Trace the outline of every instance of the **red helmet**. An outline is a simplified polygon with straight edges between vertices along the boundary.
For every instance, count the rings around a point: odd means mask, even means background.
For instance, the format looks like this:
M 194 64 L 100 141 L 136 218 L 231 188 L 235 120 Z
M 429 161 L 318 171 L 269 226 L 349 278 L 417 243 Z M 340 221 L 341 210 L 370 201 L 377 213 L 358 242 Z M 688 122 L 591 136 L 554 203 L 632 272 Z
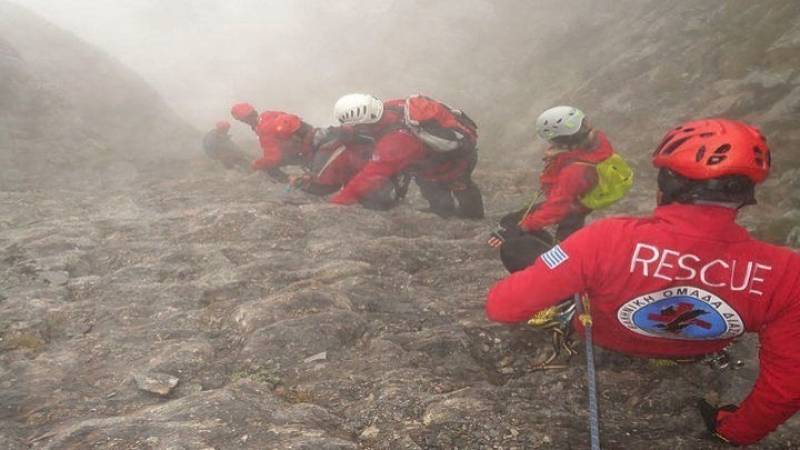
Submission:
M 289 139 L 300 127 L 302 122 L 298 116 L 287 113 L 274 114 L 267 116 L 263 113 L 256 132 L 261 136 L 268 135 L 278 139 Z
M 254 107 L 248 103 L 236 103 L 231 109 L 231 114 L 235 119 L 239 120 L 243 120 L 252 114 L 256 112 Z
M 725 119 L 703 119 L 684 123 L 668 132 L 653 155 L 653 166 L 660 168 L 667 168 L 684 177 L 694 180 L 709 180 L 728 175 L 744 175 L 756 184 L 764 181 L 769 173 L 771 162 L 771 156 L 764 137 L 758 129 L 743 122 Z
M 227 121 L 223 120 L 222 121 L 218 121 L 215 126 L 216 130 L 220 132 L 227 132 L 230 128 L 231 124 Z

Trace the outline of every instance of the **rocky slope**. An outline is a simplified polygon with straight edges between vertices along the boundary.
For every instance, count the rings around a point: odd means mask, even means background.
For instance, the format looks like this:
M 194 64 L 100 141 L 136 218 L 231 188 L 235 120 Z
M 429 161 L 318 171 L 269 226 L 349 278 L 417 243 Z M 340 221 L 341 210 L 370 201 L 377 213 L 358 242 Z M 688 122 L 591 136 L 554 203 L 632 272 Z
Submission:
M 800 133 L 796 125 L 800 119 L 800 3 L 786 0 L 709 2 L 641 0 L 604 1 L 578 0 L 567 5 L 559 1 L 521 1 L 493 2 L 481 0 L 454 3 L 417 1 L 378 3 L 361 8 L 358 15 L 344 15 L 341 9 L 355 9 L 353 2 L 322 8 L 322 23 L 309 32 L 313 36 L 338 35 L 336 39 L 312 50 L 311 61 L 331 59 L 325 81 L 313 98 L 331 98 L 353 86 L 375 86 L 378 94 L 390 96 L 416 90 L 440 97 L 464 109 L 479 122 L 485 164 L 512 172 L 516 186 L 497 186 L 502 189 L 533 189 L 533 174 L 540 169 L 541 142 L 535 139 L 532 127 L 539 112 L 556 104 L 576 104 L 586 111 L 596 126 L 605 130 L 618 150 L 636 165 L 638 178 L 634 196 L 608 213 L 643 213 L 651 207 L 655 192 L 655 175 L 648 158 L 666 130 L 685 119 L 720 116 L 744 120 L 757 124 L 768 137 L 774 154 L 775 172 L 761 193 L 762 205 L 751 209 L 744 221 L 760 236 L 774 242 L 798 245 L 800 201 L 794 181 L 800 173 Z M 339 35 L 338 30 L 356 28 L 365 22 L 376 25 L 371 40 L 356 33 Z M 398 38 L 398 29 L 415 31 Z
M 507 170 L 494 158 L 485 158 L 477 177 L 486 194 L 490 217 L 481 222 L 445 221 L 418 210 L 424 206 L 416 194 L 398 209 L 383 213 L 334 206 L 255 177 L 224 171 L 204 160 L 176 161 L 154 155 L 196 152 L 194 136 L 138 79 L 98 53 L 15 7 L 0 2 L 0 74 L 9 82 L 0 84 L 2 177 L 0 196 L 0 449 L 77 449 L 564 449 L 588 447 L 583 353 L 562 370 L 533 370 L 550 353 L 549 336 L 528 328 L 494 325 L 483 317 L 483 298 L 489 285 L 504 274 L 494 252 L 485 246 L 486 233 L 500 214 L 515 207 L 529 194 L 528 170 Z M 603 351 L 598 356 L 602 441 L 608 449 L 724 449 L 707 440 L 693 399 L 712 392 L 726 401 L 739 401 L 748 391 L 756 373 L 754 341 L 747 339 L 735 351 L 750 363 L 740 371 L 715 372 L 703 364 L 663 369 Z M 800 446 L 800 418 L 794 418 L 757 448 L 792 449 Z M 634 143 L 658 138 L 599 116 L 602 126 Z M 612 74 L 584 76 L 574 91 L 595 99 Z M 638 211 L 649 208 L 652 185 L 646 185 L 616 210 Z M 586 104 L 610 117 L 639 104 L 628 98 L 607 104 Z M 657 10 L 652 18 L 685 14 L 700 8 L 703 18 L 717 10 L 708 5 Z M 784 103 L 794 115 L 788 81 L 778 84 L 769 111 Z M 751 16 L 763 13 L 777 24 L 793 10 L 776 7 L 748 10 Z M 634 11 L 613 30 L 637 29 L 636 15 L 646 10 L 624 3 Z M 123 95 L 87 95 L 83 79 Z M 774 24 L 778 48 L 797 29 Z M 75 58 L 49 57 L 45 49 L 58 43 Z M 795 178 L 786 171 L 770 195 L 777 196 Z M 692 113 L 667 100 L 662 106 L 678 116 Z M 783 214 L 791 204 L 774 202 L 763 207 Z M 101 69 L 97 73 L 74 61 L 85 57 Z M 86 125 L 102 111 L 103 126 Z M 764 223 L 753 214 L 745 219 L 754 227 Z M 152 137 L 141 138 L 140 126 L 154 130 Z M 717 11 L 733 23 L 743 19 Z M 776 130 L 788 124 L 775 119 Z
M 173 157 L 187 150 L 179 144 L 198 137 L 198 133 L 178 118 L 153 90 L 136 75 L 105 54 L 14 4 L 0 0 L 0 146 L 1 188 L 6 190 L 69 187 L 91 183 L 104 184 L 122 182 L 135 175 L 138 162 Z
M 720 116 L 744 120 L 758 125 L 768 138 L 774 157 L 774 174 L 761 191 L 761 205 L 748 211 L 744 221 L 761 237 L 777 243 L 798 245 L 800 202 L 795 182 L 800 164 L 800 132 L 796 125 L 800 119 L 800 48 L 800 3 L 776 0 L 756 3 L 737 0 L 729 2 L 618 2 L 603 15 L 588 9 L 562 35 L 568 51 L 555 47 L 546 59 L 554 71 L 536 71 L 541 83 L 531 85 L 528 104 L 533 106 L 528 115 L 530 122 L 546 105 L 566 101 L 582 105 L 592 116 L 595 123 L 608 132 L 621 152 L 638 165 L 637 203 L 624 205 L 615 211 L 642 211 L 637 205 L 648 205 L 654 194 L 654 173 L 649 166 L 649 156 L 665 130 L 679 121 L 692 118 Z M 541 85 L 548 86 L 547 90 L 536 89 Z
M 2 193 L 0 207 L 5 213 L 0 233 L 3 297 L 0 307 L 0 434 L 4 448 L 275 448 L 315 449 L 582 448 L 587 444 L 584 369 L 579 355 L 566 370 L 534 371 L 531 367 L 549 353 L 549 337 L 523 327 L 511 328 L 487 323 L 481 310 L 486 287 L 503 273 L 494 255 L 483 243 L 489 222 L 447 222 L 417 210 L 419 201 L 382 214 L 325 204 L 257 178 L 245 178 L 199 163 L 184 173 L 179 167 L 154 167 L 128 191 L 72 194 Z M 617 355 L 601 354 L 598 360 L 603 437 L 606 448 L 647 449 L 710 449 L 691 399 L 715 391 L 733 401 L 748 391 L 755 369 L 752 364 L 739 372 L 717 373 L 702 365 L 660 370 Z M 758 448 L 795 448 L 800 425 L 795 419 Z M 751 357 L 749 345 L 739 352 Z

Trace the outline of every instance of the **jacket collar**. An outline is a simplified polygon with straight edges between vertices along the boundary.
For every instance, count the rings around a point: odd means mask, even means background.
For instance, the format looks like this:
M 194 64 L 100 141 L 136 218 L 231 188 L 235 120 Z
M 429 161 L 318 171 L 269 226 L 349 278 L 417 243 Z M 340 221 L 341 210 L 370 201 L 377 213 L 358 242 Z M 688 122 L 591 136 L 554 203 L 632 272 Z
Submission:
M 575 161 L 591 163 L 598 163 L 610 157 L 613 153 L 613 149 L 602 131 L 596 130 L 591 148 L 585 149 L 578 148 L 570 150 L 553 151 L 552 147 L 545 152 L 554 152 L 544 158 L 547 164 L 560 167 Z
M 654 213 L 654 219 L 679 227 L 681 234 L 686 234 L 705 237 L 720 241 L 733 242 L 743 241 L 751 239 L 747 230 L 735 222 L 738 210 L 721 206 L 684 204 L 675 203 L 657 207 Z

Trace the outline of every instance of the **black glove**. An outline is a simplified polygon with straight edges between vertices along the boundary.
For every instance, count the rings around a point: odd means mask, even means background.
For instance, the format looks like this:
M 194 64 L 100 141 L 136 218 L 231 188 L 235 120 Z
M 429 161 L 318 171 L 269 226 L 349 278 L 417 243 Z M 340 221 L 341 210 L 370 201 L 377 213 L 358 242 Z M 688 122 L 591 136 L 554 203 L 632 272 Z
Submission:
M 281 183 L 287 183 L 289 180 L 289 176 L 284 172 L 280 169 L 276 167 L 265 170 L 269 177 L 275 181 Z
M 734 405 L 725 405 L 720 407 L 716 407 L 712 405 L 704 399 L 699 399 L 697 404 L 698 408 L 707 428 L 715 438 L 735 446 L 737 445 L 725 438 L 716 431 L 717 429 L 719 419 L 736 411 L 738 407 Z

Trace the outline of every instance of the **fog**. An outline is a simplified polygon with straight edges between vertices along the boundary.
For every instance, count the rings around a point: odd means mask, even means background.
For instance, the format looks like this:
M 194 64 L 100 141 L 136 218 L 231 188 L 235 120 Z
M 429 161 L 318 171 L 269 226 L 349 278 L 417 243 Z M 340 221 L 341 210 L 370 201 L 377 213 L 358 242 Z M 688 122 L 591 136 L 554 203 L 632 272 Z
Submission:
M 657 177 L 650 158 L 664 131 L 689 118 L 725 117 L 757 124 L 768 138 L 775 172 L 758 189 L 758 204 L 744 209 L 737 221 L 759 239 L 800 249 L 800 1 L 792 0 L 669 1 L 643 0 L 0 0 L 0 449 L 111 448 L 300 448 L 305 449 L 588 448 L 584 358 L 562 354 L 563 370 L 538 370 L 552 350 L 550 334 L 489 323 L 483 307 L 488 287 L 507 274 L 487 239 L 503 215 L 531 204 L 546 144 L 535 137 L 534 120 L 544 109 L 559 104 L 577 105 L 635 169 L 634 186 L 625 198 L 589 218 L 652 213 Z M 417 187 L 391 212 L 342 206 L 276 182 L 259 172 L 228 170 L 202 152 L 202 135 L 238 101 L 299 114 L 316 127 L 331 124 L 334 100 L 356 90 L 390 98 L 421 92 L 463 109 L 480 124 L 480 160 L 474 174 L 487 212 L 484 220 L 443 219 L 432 213 Z M 724 374 L 699 363 L 668 369 L 597 350 L 603 448 L 654 450 L 709 447 L 708 435 L 693 405 L 705 395 L 733 405 L 748 396 L 758 372 L 756 339 L 744 339 L 732 353 L 747 365 Z M 796 448 L 800 431 L 799 414 L 758 445 L 765 450 Z M 250 128 L 234 121 L 234 138 L 253 159 L 262 152 Z
M 372 1 L 344 0 L 267 1 L 247 0 L 98 1 L 94 0 L 20 0 L 16 1 L 102 49 L 146 78 L 181 115 L 201 130 L 225 115 L 232 101 L 249 101 L 261 108 L 294 111 L 318 126 L 332 122 L 331 107 L 338 96 L 351 91 L 365 91 L 385 98 L 423 92 L 466 109 L 480 120 L 483 104 L 516 100 L 513 72 L 519 70 L 513 59 L 520 50 L 526 57 L 535 52 L 541 35 L 553 27 L 565 26 L 563 17 L 551 15 L 554 2 L 538 2 L 550 16 L 513 18 L 518 2 L 496 2 L 473 0 L 427 2 L 386 0 Z M 525 42 L 524 50 L 508 46 Z
M 780 103 L 780 96 L 791 91 L 796 45 L 792 42 L 798 10 L 796 2 L 775 0 L 766 8 L 741 0 L 730 4 L 700 3 L 684 0 L 667 3 L 650 0 L 501 1 L 479 0 L 299 0 L 172 0 L 164 2 L 155 0 L 14 0 L 104 51 L 143 76 L 182 117 L 202 131 L 227 114 L 232 102 L 249 101 L 258 108 L 292 111 L 318 127 L 332 123 L 332 105 L 341 94 L 362 90 L 386 99 L 421 92 L 465 110 L 479 123 L 482 153 L 506 156 L 514 152 L 541 149 L 531 126 L 539 112 L 555 104 L 575 104 L 589 113 L 594 124 L 631 149 L 630 158 L 644 160 L 661 133 L 675 122 L 689 117 L 723 115 L 760 124 L 785 145 L 793 141 L 792 109 Z M 776 95 L 759 95 L 759 89 L 772 89 Z

